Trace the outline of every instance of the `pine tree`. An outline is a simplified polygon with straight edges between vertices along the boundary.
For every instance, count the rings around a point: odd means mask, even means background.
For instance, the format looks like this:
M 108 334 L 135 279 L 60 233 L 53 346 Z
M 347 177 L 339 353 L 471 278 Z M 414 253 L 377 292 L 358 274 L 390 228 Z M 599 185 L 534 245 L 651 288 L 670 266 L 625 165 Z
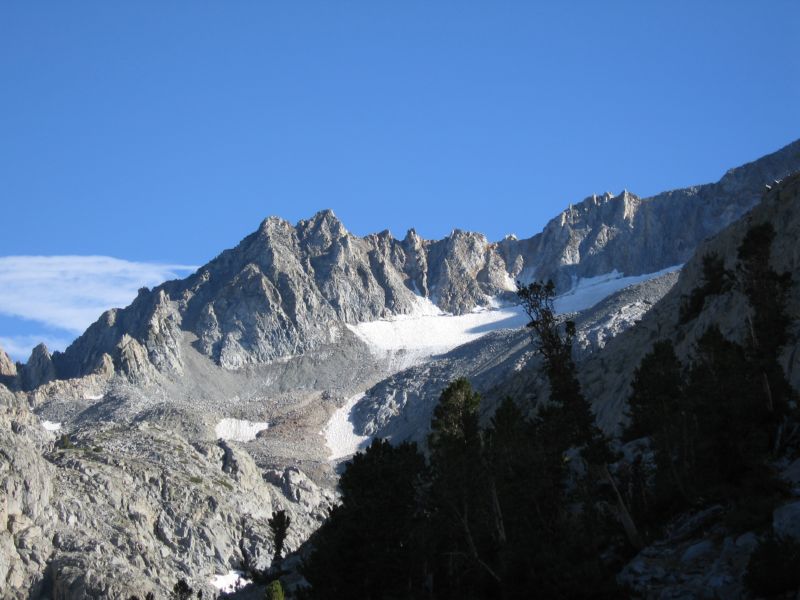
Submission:
M 687 488 L 692 478 L 697 430 L 696 418 L 689 411 L 683 381 L 683 369 L 670 340 L 656 342 L 653 348 L 642 360 L 633 377 L 629 408 L 630 423 L 625 434 L 627 440 L 649 435 L 653 441 L 657 467 L 656 478 L 656 500 L 661 508 L 677 503 L 683 505 L 690 501 L 690 493 Z
M 576 374 L 576 369 L 572 356 L 572 347 L 576 333 L 575 322 L 568 320 L 560 323 L 554 308 L 555 288 L 551 280 L 544 284 L 535 281 L 526 287 L 520 286 L 517 292 L 524 310 L 530 319 L 527 327 L 532 329 L 534 341 L 544 360 L 546 373 L 550 386 L 550 401 L 557 409 L 549 417 L 560 419 L 561 431 L 567 435 L 565 442 L 581 449 L 582 456 L 589 462 L 595 464 L 607 463 L 612 458 L 607 439 L 597 426 L 589 403 L 583 395 Z
M 575 363 L 572 358 L 572 345 L 575 339 L 575 323 L 571 321 L 560 322 L 554 308 L 555 288 L 551 280 L 544 284 L 535 281 L 526 287 L 521 287 L 516 291 L 523 308 L 530 319 L 527 326 L 532 329 L 537 348 L 544 359 L 545 369 L 550 386 L 550 401 L 557 409 L 550 414 L 550 418 L 561 420 L 559 430 L 567 435 L 566 442 L 581 449 L 581 453 L 587 461 L 597 464 L 608 462 L 612 457 L 608 445 L 608 440 L 596 425 L 592 410 L 582 391 L 576 375 Z
M 632 393 L 629 399 L 629 412 L 630 422 L 624 435 L 629 440 L 648 435 L 652 435 L 663 427 L 664 423 L 672 421 L 681 410 L 684 401 L 682 366 L 676 354 L 671 340 L 663 340 L 655 343 L 651 351 L 643 357 L 635 371 L 631 386 Z
M 500 582 L 500 577 L 486 550 L 493 554 L 496 549 L 498 529 L 503 529 L 493 481 L 488 478 L 479 423 L 480 395 L 475 392 L 467 379 L 461 378 L 452 382 L 442 393 L 434 411 L 428 443 L 429 447 L 432 479 L 431 493 L 433 501 L 440 509 L 439 527 L 445 537 L 451 539 L 451 546 L 444 551 L 453 556 L 465 556 L 465 561 L 457 568 L 462 584 L 466 589 L 484 585 L 495 585 Z M 487 576 L 490 583 L 484 582 Z
M 760 377 L 767 409 L 775 418 L 776 422 L 786 414 L 791 389 L 778 360 L 781 350 L 789 340 L 789 326 L 791 320 L 787 312 L 787 298 L 791 283 L 790 273 L 777 274 L 771 266 L 772 245 L 776 232 L 769 222 L 750 227 L 738 249 L 738 275 L 739 287 L 748 299 L 752 310 L 752 315 L 748 317 L 750 335 L 746 349 L 749 361 L 753 364 Z
M 281 584 L 279 580 L 273 580 L 267 585 L 265 595 L 265 600 L 284 600 L 284 592 Z
M 526 313 L 530 319 L 528 327 L 532 329 L 534 341 L 544 360 L 545 371 L 550 385 L 550 409 L 547 414 L 548 421 L 567 446 L 577 447 L 592 476 L 595 486 L 607 486 L 611 489 L 619 520 L 631 544 L 635 547 L 642 547 L 642 542 L 629 510 L 608 468 L 608 464 L 613 458 L 608 439 L 597 426 L 590 404 L 583 394 L 577 376 L 575 364 L 572 357 L 572 347 L 576 332 L 575 322 L 568 320 L 561 323 L 556 314 L 554 305 L 555 287 L 551 280 L 546 283 L 534 282 L 526 286 L 518 285 L 517 294 Z M 592 500 L 590 492 L 584 503 L 588 510 Z
M 315 598 L 350 598 L 422 597 L 425 581 L 424 571 L 427 547 L 417 541 L 420 533 L 425 531 L 425 516 L 420 514 L 418 497 L 425 470 L 425 461 L 415 444 L 404 443 L 394 447 L 385 440 L 375 439 L 365 451 L 356 454 L 340 478 L 341 505 L 332 510 L 329 518 L 312 538 L 314 550 L 303 566 L 303 574 L 312 586 L 311 596 Z
M 710 253 L 703 256 L 702 261 L 703 276 L 702 283 L 691 292 L 689 296 L 683 298 L 680 310 L 679 323 L 684 324 L 698 317 L 704 308 L 705 302 L 708 297 L 721 294 L 727 291 L 732 287 L 733 277 L 732 273 L 725 268 L 724 259 L 715 253 Z

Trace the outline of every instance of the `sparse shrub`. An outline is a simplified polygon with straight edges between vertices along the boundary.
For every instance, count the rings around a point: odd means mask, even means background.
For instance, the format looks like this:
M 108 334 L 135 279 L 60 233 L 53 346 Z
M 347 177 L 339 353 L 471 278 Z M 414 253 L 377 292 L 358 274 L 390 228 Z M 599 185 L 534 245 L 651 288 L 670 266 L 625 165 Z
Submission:
M 74 449 L 75 447 L 66 433 L 63 433 L 59 441 L 59 447 L 62 449 Z
M 746 585 L 754 595 L 769 598 L 777 596 L 785 592 L 797 590 L 800 586 L 800 543 L 791 539 L 783 539 L 771 534 L 756 549 L 751 556 L 744 579 Z

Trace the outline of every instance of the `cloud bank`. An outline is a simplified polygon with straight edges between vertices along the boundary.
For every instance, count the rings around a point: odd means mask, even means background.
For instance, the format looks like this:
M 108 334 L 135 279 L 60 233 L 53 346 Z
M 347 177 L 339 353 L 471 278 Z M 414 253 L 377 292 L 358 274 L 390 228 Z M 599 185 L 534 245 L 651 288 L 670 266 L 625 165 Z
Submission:
M 49 337 L 56 347 L 63 346 L 64 339 L 70 339 L 81 333 L 107 309 L 126 306 L 134 299 L 139 288 L 156 286 L 166 280 L 183 277 L 195 270 L 194 266 L 129 261 L 105 256 L 0 256 L 0 315 L 31 321 L 57 331 Z M 0 342 L 14 355 L 38 342 L 30 343 L 35 334 L 24 332 L 19 335 L 1 335 L 7 332 L 0 332 Z

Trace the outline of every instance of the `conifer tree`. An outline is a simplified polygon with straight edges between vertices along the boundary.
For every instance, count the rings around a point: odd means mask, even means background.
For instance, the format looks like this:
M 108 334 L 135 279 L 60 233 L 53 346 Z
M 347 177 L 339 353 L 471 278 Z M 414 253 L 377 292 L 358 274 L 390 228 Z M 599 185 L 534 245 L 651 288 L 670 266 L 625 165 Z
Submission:
M 657 341 L 653 348 L 642 360 L 633 377 L 629 408 L 630 423 L 625 433 L 627 440 L 645 436 L 652 436 L 657 466 L 656 479 L 656 494 L 660 504 L 672 504 L 677 495 L 684 505 L 690 500 L 687 485 L 692 476 L 691 470 L 697 433 L 696 419 L 689 413 L 684 387 L 682 366 L 676 355 L 671 340 Z
M 549 416 L 560 420 L 561 432 L 567 434 L 568 445 L 579 447 L 583 456 L 589 463 L 596 464 L 606 463 L 612 458 L 607 439 L 597 426 L 589 403 L 581 391 L 572 354 L 572 347 L 576 333 L 575 322 L 568 320 L 560 322 L 554 307 L 555 287 L 551 280 L 544 284 L 535 281 L 526 287 L 520 285 L 517 292 L 523 308 L 530 319 L 527 325 L 532 330 L 534 341 L 544 360 L 546 373 L 550 386 L 550 401 L 558 410 Z
M 594 474 L 595 483 L 606 484 L 612 489 L 618 517 L 631 544 L 635 547 L 642 547 L 642 541 L 629 510 L 610 473 L 607 465 L 613 458 L 608 439 L 597 426 L 590 404 L 583 394 L 577 378 L 575 363 L 572 357 L 572 347 L 576 332 L 575 322 L 568 320 L 560 322 L 554 308 L 555 286 L 551 280 L 546 283 L 534 282 L 525 287 L 519 284 L 517 294 L 530 321 L 527 326 L 532 329 L 534 340 L 540 353 L 544 357 L 545 370 L 550 386 L 550 396 L 551 408 L 547 417 L 569 445 L 579 448 L 583 459 Z
M 683 298 L 680 310 L 679 323 L 684 324 L 698 317 L 704 308 L 705 302 L 708 297 L 721 294 L 732 288 L 733 276 L 725 267 L 724 259 L 714 252 L 703 255 L 702 260 L 703 282 L 691 292 L 688 297 Z
M 489 542 L 492 537 L 495 542 L 503 543 L 495 537 L 498 526 L 498 510 L 493 480 L 489 479 L 484 459 L 478 412 L 480 404 L 480 395 L 474 391 L 467 379 L 461 378 L 452 382 L 442 393 L 434 411 L 428 443 L 429 447 L 432 479 L 431 494 L 440 511 L 443 520 L 440 524 L 453 540 L 455 545 L 447 551 L 461 553 L 467 558 L 461 570 L 463 574 L 473 567 L 478 569 L 496 583 L 500 582 L 500 575 L 483 549 L 497 545 Z
M 267 585 L 265 593 L 265 600 L 283 600 L 285 599 L 283 588 L 279 580 L 273 580 Z
M 750 360 L 760 377 L 767 409 L 775 418 L 776 422 L 785 414 L 791 390 L 778 360 L 781 350 L 789 340 L 789 330 L 790 318 L 787 312 L 787 295 L 792 283 L 790 273 L 778 274 L 771 266 L 772 245 L 776 232 L 769 222 L 750 227 L 738 249 L 738 277 L 740 288 L 748 299 L 753 313 L 748 319 L 750 337 L 746 349 Z
M 312 586 L 311 598 L 368 598 L 423 597 L 424 575 L 427 547 L 417 541 L 426 519 L 419 509 L 419 490 L 425 471 L 425 461 L 415 444 L 404 443 L 394 447 L 385 440 L 375 439 L 365 451 L 356 454 L 340 478 L 341 505 L 332 510 L 329 518 L 312 538 L 314 550 L 303 566 L 303 574 Z

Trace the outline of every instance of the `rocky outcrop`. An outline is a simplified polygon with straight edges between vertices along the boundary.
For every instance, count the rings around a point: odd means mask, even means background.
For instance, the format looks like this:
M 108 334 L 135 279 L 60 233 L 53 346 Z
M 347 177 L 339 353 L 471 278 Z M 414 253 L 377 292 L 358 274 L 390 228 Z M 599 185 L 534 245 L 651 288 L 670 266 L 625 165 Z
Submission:
M 32 390 L 39 386 L 49 382 L 56 378 L 56 371 L 51 354 L 44 343 L 38 345 L 33 349 L 30 357 L 22 370 L 22 387 L 26 390 Z
M 701 512 L 681 516 L 669 525 L 665 538 L 645 548 L 624 567 L 618 576 L 618 581 L 638 597 L 654 600 L 664 598 L 751 598 L 742 581 L 750 557 L 762 538 L 753 532 L 734 534 L 723 524 L 721 517 L 725 515 L 721 506 L 714 506 Z
M 29 589 L 35 597 L 36 582 L 45 568 L 52 549 L 50 538 L 45 534 L 47 510 L 53 495 L 54 469 L 41 455 L 49 444 L 47 433 L 38 425 L 38 421 L 16 397 L 0 385 L 0 584 L 4 597 L 15 597 L 15 590 L 19 590 L 21 597 L 26 597 Z
M 175 432 L 145 421 L 133 427 L 108 424 L 82 429 L 69 436 L 69 445 L 55 444 L 53 437 L 26 408 L 8 394 L 0 408 L 0 585 L 4 598 L 125 598 L 151 590 L 163 597 L 179 578 L 189 578 L 194 588 L 214 593 L 210 583 L 216 573 L 221 575 L 244 564 L 263 569 L 269 566 L 273 551 L 267 520 L 274 510 L 286 510 L 293 522 L 286 544 L 289 550 L 297 548 L 327 514 L 335 499 L 332 492 L 322 489 L 296 468 L 266 475 L 240 446 L 232 443 L 190 443 Z
M 704 239 L 717 233 L 757 204 L 765 186 L 800 169 L 800 139 L 774 153 L 729 171 L 716 183 L 697 186 L 666 192 L 643 199 L 625 191 L 615 196 L 609 193 L 600 196 L 594 195 L 570 207 L 548 223 L 540 234 L 525 240 L 508 239 L 499 243 L 500 254 L 512 270 L 511 274 L 524 280 L 553 279 L 560 290 L 567 289 L 576 278 L 595 276 L 615 269 L 628 275 L 650 273 L 686 262 Z
M 10 389 L 16 388 L 18 384 L 18 374 L 16 365 L 4 350 L 0 346 L 0 385 L 4 385 Z

